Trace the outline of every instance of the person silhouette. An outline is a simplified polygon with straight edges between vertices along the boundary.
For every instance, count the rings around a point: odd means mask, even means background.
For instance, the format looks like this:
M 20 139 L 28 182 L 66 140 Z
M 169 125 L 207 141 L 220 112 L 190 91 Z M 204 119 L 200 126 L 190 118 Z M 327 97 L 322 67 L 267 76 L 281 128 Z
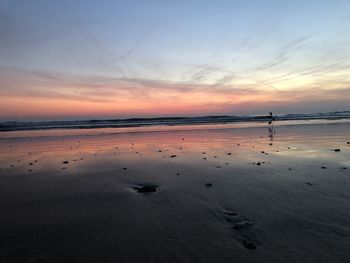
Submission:
M 273 123 L 274 119 L 272 112 L 269 113 L 268 129 L 268 136 L 272 142 L 273 139 L 273 136 L 275 132 L 274 129 Z

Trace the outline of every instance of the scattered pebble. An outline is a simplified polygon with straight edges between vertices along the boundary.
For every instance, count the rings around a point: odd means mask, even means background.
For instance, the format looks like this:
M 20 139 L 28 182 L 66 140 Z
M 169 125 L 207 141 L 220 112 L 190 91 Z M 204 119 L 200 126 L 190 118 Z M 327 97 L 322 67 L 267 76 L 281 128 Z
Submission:
M 63 161 L 63 164 L 68 164 L 70 162 L 68 161 Z
M 209 182 L 204 185 L 207 187 L 212 187 L 213 186 L 211 182 L 210 184 Z
M 259 162 L 257 163 L 255 164 L 259 166 L 262 164 Z
M 140 193 L 149 193 L 156 192 L 158 188 L 158 186 L 156 185 L 145 185 L 147 186 L 143 186 L 137 187 L 137 192 Z
M 335 152 L 340 152 L 342 150 L 338 149 L 334 149 Z
M 178 156 L 176 155 L 171 155 L 170 158 L 174 158 Z
M 244 246 L 248 249 L 256 249 L 256 245 L 251 241 L 247 239 L 243 239 L 242 242 Z

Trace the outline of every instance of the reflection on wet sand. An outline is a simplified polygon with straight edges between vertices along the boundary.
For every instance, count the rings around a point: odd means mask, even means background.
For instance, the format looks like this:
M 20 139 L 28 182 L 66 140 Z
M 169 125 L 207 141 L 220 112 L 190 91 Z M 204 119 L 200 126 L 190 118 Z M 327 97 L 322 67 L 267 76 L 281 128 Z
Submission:
M 28 138 L 17 133 L 15 139 L 0 138 L 0 204 L 1 260 L 42 260 L 53 261 L 116 262 L 142 262 L 146 254 L 151 256 L 145 261 L 162 262 L 196 261 L 203 262 L 229 262 L 234 257 L 240 262 L 259 262 L 300 257 L 312 261 L 305 253 L 322 255 L 325 261 L 333 259 L 344 260 L 349 258 L 349 248 L 345 240 L 350 234 L 348 228 L 350 215 L 349 209 L 350 157 L 349 137 L 350 123 L 334 125 L 304 125 L 280 126 L 277 135 L 273 131 L 266 136 L 266 125 L 253 128 L 235 128 L 222 126 L 218 129 L 161 130 L 152 132 L 141 132 L 135 128 L 131 133 L 110 133 L 109 129 L 99 130 L 98 134 L 80 135 L 75 131 L 70 135 L 52 135 L 48 130 L 46 136 Z

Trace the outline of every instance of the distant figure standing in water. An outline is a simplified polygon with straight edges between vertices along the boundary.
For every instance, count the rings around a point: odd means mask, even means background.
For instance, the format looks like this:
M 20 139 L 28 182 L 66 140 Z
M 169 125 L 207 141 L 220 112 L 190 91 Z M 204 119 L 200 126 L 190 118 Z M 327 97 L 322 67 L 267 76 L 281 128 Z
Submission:
M 271 141 L 273 140 L 273 136 L 275 133 L 274 127 L 273 124 L 274 118 L 272 112 L 269 113 L 268 129 L 269 135 L 268 135 Z

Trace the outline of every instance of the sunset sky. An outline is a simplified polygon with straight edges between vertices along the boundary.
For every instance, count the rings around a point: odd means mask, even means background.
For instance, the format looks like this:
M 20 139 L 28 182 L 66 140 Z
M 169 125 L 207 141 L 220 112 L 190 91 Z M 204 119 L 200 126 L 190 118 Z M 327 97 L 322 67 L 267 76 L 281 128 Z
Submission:
M 0 121 L 15 120 L 44 120 L 135 117 L 264 114 L 270 111 L 280 113 L 322 112 L 350 109 L 350 0 L 333 0 L 267 1 L 233 0 L 152 0 L 98 1 L 0 0 Z

